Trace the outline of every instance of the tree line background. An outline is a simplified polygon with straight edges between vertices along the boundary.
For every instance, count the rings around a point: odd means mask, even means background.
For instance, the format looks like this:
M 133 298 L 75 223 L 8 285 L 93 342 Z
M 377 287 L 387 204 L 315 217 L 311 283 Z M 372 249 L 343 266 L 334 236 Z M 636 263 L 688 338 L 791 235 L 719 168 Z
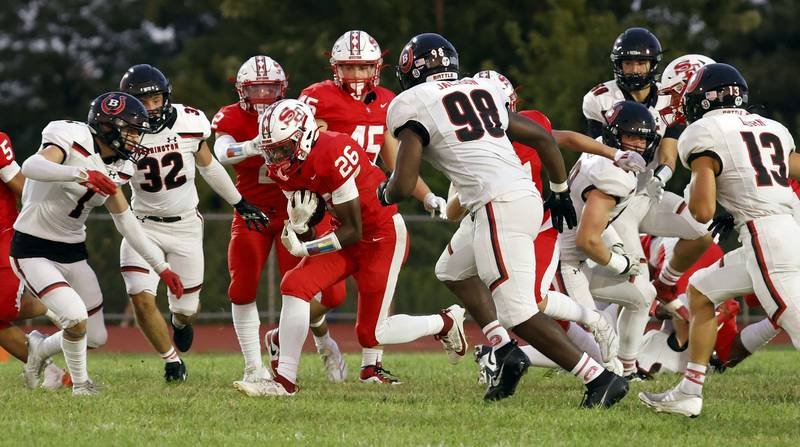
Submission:
M 790 0 L 694 0 L 656 1 L 562 0 L 477 2 L 436 0 L 311 1 L 239 0 L 135 1 L 5 0 L 0 9 L 0 129 L 10 134 L 20 161 L 34 152 L 40 143 L 40 130 L 50 121 L 58 119 L 85 120 L 90 101 L 100 93 L 117 88 L 119 79 L 130 64 L 149 63 L 159 67 L 173 82 L 173 101 L 189 104 L 204 111 L 210 119 L 220 107 L 238 100 L 230 80 L 244 60 L 255 54 L 267 54 L 281 63 L 289 77 L 288 97 L 296 97 L 304 87 L 331 76 L 326 54 L 337 37 L 351 28 L 368 31 L 387 52 L 381 85 L 400 91 L 393 72 L 401 47 L 415 34 L 434 31 L 445 35 L 458 49 L 463 73 L 468 75 L 483 69 L 498 69 L 520 87 L 521 107 L 543 110 L 558 129 L 586 130 L 581 110 L 582 96 L 594 85 L 612 78 L 609 54 L 614 38 L 629 26 L 643 26 L 656 33 L 665 50 L 660 70 L 676 57 L 694 51 L 738 67 L 749 83 L 751 103 L 763 105 L 764 114 L 783 122 L 795 135 L 800 127 L 800 93 L 793 82 L 800 69 L 800 28 L 791 20 L 800 16 L 800 3 Z M 411 224 L 412 253 L 399 285 L 398 310 L 422 309 L 451 300 L 433 276 L 433 264 L 453 227 L 446 224 Z M 118 238 L 108 222 L 92 223 L 103 229 L 90 236 L 93 258 L 112 311 L 124 303 L 124 288 L 116 271 Z M 204 298 L 205 307 L 228 309 L 225 293 L 228 279 L 224 264 L 229 229 L 220 223 L 206 227 L 207 271 Z M 228 207 L 200 180 L 201 212 L 228 212 Z M 440 196 L 448 191 L 445 178 L 426 166 L 423 176 Z M 687 180 L 686 170 L 679 170 L 669 188 L 680 191 Z M 421 205 L 409 201 L 401 208 L 408 213 L 422 212 Z

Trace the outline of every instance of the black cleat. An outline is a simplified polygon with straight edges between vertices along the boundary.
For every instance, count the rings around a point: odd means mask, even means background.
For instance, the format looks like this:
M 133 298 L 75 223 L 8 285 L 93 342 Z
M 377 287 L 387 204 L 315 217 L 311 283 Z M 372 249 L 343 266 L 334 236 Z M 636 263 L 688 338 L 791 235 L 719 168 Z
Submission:
M 191 348 L 193 340 L 193 330 L 192 325 L 188 324 L 181 328 L 177 328 L 170 318 L 170 323 L 173 329 L 173 340 L 177 349 L 181 352 L 187 352 Z
M 496 373 L 491 377 L 488 388 L 484 396 L 484 401 L 495 401 L 504 399 L 513 395 L 520 380 L 527 371 L 530 365 L 530 361 L 523 351 L 519 348 L 516 341 L 513 340 L 494 352 L 497 365 Z
M 581 406 L 587 408 L 593 408 L 597 407 L 608 408 L 612 406 L 622 399 L 629 392 L 629 381 L 624 378 L 606 370 L 598 378 L 586 385 L 586 391 Z
M 650 373 L 640 368 L 638 368 L 636 372 L 633 372 L 624 376 L 623 376 L 627 381 L 632 382 L 640 382 L 645 381 L 654 380 L 654 376 Z M 658 365 L 658 366 L 660 370 L 660 365 Z
M 181 382 L 186 381 L 187 377 L 187 372 L 185 364 L 182 360 L 177 362 L 171 362 L 165 363 L 165 372 L 164 377 L 167 382 Z
M 713 353 L 709 361 L 709 370 L 712 372 L 721 374 L 726 371 L 727 367 L 717 355 L 716 353 Z

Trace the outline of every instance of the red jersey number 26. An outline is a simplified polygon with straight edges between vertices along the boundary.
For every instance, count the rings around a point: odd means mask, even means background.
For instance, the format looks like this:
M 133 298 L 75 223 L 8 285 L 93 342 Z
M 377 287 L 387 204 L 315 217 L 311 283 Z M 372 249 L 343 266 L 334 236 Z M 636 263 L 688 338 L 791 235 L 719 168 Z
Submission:
M 343 155 L 341 155 L 335 160 L 334 164 L 343 178 L 346 178 L 353 170 L 357 165 L 359 161 L 359 155 L 357 151 L 348 145 L 343 149 Z

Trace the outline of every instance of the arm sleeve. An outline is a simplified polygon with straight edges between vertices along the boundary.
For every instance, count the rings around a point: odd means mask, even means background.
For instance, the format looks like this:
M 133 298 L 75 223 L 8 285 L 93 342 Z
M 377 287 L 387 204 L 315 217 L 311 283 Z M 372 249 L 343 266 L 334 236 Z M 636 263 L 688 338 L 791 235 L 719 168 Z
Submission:
M 248 141 L 242 142 L 238 142 L 229 134 L 223 133 L 218 136 L 214 144 L 214 153 L 221 164 L 235 164 L 249 157 L 253 156 L 260 155 L 258 150 L 252 142 Z
M 123 212 L 118 214 L 111 213 L 111 216 L 117 229 L 129 243 L 153 268 L 159 274 L 169 267 L 162 252 L 147 238 L 140 225 L 129 208 Z
M 80 168 L 73 166 L 67 166 L 51 162 L 39 154 L 34 154 L 23 163 L 21 171 L 25 177 L 34 180 L 48 182 L 74 182 L 86 180 L 86 176 L 85 171 Z
M 216 159 L 212 159 L 211 163 L 204 167 L 199 165 L 197 167 L 199 172 L 211 188 L 230 205 L 234 205 L 239 202 L 242 198 L 241 194 L 236 188 L 225 169 Z

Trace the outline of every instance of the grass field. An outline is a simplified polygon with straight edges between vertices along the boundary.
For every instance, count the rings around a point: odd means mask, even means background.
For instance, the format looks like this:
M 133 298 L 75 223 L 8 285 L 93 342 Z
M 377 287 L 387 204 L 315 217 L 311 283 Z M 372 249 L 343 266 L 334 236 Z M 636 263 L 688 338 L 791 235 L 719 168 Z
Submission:
M 705 412 L 697 419 L 658 415 L 646 409 L 635 396 L 640 390 L 661 390 L 678 380 L 675 375 L 663 375 L 653 382 L 635 383 L 629 396 L 610 411 L 577 409 L 583 390 L 572 376 L 531 369 L 513 398 L 489 405 L 481 400 L 483 389 L 476 384 L 476 365 L 469 359 L 454 367 L 447 364 L 444 355 L 388 353 L 389 368 L 407 382 L 392 388 L 354 383 L 359 357 L 348 354 L 350 380 L 341 386 L 326 382 L 319 359 L 305 355 L 301 368 L 301 393 L 291 398 L 248 398 L 237 393 L 230 384 L 241 375 L 241 356 L 230 354 L 186 355 L 190 381 L 176 386 L 163 383 L 161 360 L 145 355 L 90 354 L 90 371 L 95 381 L 107 385 L 100 396 L 73 399 L 68 391 L 28 391 L 22 386 L 18 362 L 0 366 L 0 379 L 5 385 L 0 392 L 4 410 L 0 419 L 0 444 L 16 446 L 49 445 L 189 445 L 535 445 L 669 445 L 797 445 L 800 434 L 800 354 L 786 349 L 773 349 L 760 353 L 734 371 L 708 377 Z

